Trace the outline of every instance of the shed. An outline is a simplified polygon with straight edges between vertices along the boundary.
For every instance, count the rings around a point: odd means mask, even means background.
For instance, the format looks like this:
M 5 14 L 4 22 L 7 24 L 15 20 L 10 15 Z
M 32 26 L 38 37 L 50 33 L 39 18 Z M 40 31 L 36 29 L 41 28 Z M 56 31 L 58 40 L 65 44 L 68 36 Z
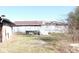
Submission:
M 9 39 L 11 37 L 12 33 L 12 28 L 14 24 L 9 20 L 5 18 L 1 18 L 0 16 L 0 42 L 2 42 Z

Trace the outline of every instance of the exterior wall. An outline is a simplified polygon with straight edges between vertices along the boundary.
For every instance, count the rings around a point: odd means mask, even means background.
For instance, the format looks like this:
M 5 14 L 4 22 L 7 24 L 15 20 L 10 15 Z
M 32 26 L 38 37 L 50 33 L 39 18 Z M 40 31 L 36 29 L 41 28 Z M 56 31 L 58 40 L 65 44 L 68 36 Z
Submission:
M 13 32 L 21 32 L 25 33 L 27 31 L 40 31 L 40 28 L 42 27 L 38 26 L 20 26 L 16 27 L 13 27 Z
M 3 24 L 2 31 L 2 41 L 8 40 L 11 36 L 12 34 L 12 28 L 10 26 L 4 25 Z
M 61 26 L 49 25 L 48 26 L 44 25 L 43 27 L 42 25 L 40 32 L 42 33 L 40 34 L 47 35 L 48 35 L 49 32 L 62 33 L 67 32 L 67 26 Z
M 26 31 L 36 31 L 34 30 L 40 31 L 40 34 L 43 35 L 48 35 L 49 31 L 50 32 L 63 33 L 67 31 L 67 26 L 59 26 L 51 25 L 45 26 L 47 25 L 44 25 L 40 26 L 24 26 L 14 27 L 13 30 L 15 32 L 21 32 L 26 33 Z
M 48 26 L 48 32 L 52 32 L 63 33 L 67 31 L 67 26 L 62 26 L 64 25 L 60 26 L 56 26 L 52 25 L 50 26 Z
M 41 26 L 40 30 L 40 34 L 43 35 L 48 35 L 47 27 L 45 26 Z

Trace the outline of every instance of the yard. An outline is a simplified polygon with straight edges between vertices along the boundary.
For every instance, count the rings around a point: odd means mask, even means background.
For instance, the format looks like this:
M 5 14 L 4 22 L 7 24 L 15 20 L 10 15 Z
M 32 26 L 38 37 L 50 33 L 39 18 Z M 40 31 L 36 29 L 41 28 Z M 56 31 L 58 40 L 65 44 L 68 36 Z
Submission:
M 69 46 L 70 42 L 69 38 L 70 40 L 70 36 L 66 34 L 60 34 L 56 33 L 58 34 L 52 33 L 54 34 L 50 34 L 49 36 L 40 36 L 36 35 L 32 36 L 33 35 L 29 36 L 31 35 L 14 35 L 12 38 L 12 39 L 6 41 L 8 42 L 0 43 L 0 52 L 3 52 L 8 53 L 6 52 L 12 53 L 10 52 L 15 53 L 51 53 L 58 52 L 56 53 L 63 52 L 61 53 L 66 52 L 70 52 L 68 53 L 73 52 L 79 52 L 79 50 L 76 50 L 76 49 Z

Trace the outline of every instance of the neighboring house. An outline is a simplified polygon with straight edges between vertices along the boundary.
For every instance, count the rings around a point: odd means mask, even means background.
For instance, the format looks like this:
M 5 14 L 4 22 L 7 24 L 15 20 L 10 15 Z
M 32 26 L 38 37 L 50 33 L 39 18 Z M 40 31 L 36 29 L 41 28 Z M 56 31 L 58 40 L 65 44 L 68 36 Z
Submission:
M 62 33 L 67 32 L 68 28 L 68 24 L 63 22 L 60 22 L 52 21 L 50 22 L 45 22 L 45 23 L 42 27 L 43 31 L 47 32 L 47 34 L 53 32 L 58 33 Z
M 44 35 L 48 35 L 49 32 L 55 32 L 60 33 L 61 32 L 62 33 L 67 31 L 67 29 L 68 25 L 66 23 L 58 22 L 53 22 L 49 21 L 51 22 L 38 21 L 15 21 L 14 24 L 15 22 L 15 27 L 13 29 L 14 32 L 21 32 L 26 34 L 30 34 L 35 33 L 33 34 L 37 34 L 41 35 L 39 34 Z
M 2 42 L 9 39 L 11 37 L 12 33 L 12 29 L 13 23 L 7 19 L 3 18 L 0 17 L 0 42 Z
M 13 28 L 14 30 L 12 31 L 17 32 L 19 33 L 19 32 L 27 34 L 36 34 L 40 35 L 40 29 L 42 25 L 42 21 L 15 21 L 14 24 L 15 22 L 15 27 Z

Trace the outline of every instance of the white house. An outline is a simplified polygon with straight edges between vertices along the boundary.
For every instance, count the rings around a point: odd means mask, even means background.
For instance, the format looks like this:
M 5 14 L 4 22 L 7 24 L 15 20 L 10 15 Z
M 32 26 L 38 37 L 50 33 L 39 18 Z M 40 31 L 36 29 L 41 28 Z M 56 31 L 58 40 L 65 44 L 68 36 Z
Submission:
M 66 23 L 58 22 L 51 21 L 53 22 L 49 21 L 51 22 L 38 21 L 15 21 L 14 24 L 15 22 L 15 27 L 13 29 L 14 32 L 21 32 L 27 34 L 29 33 L 30 34 L 34 33 L 35 34 L 48 35 L 49 32 L 62 32 L 62 33 L 67 31 L 67 27 L 68 27 Z
M 50 22 L 46 22 L 42 25 L 41 29 L 43 30 L 42 34 L 46 34 L 47 32 L 47 34 L 52 32 L 59 33 L 63 33 L 68 31 L 68 24 L 67 23 L 59 22 L 52 21 Z
M 7 19 L 4 19 L 0 17 L 0 42 L 2 42 L 9 39 L 11 37 L 12 33 L 12 31 L 13 23 Z
M 15 26 L 13 28 L 14 33 L 15 32 L 19 32 L 27 34 L 34 34 L 32 33 L 36 34 L 40 34 L 40 29 L 42 25 L 42 21 L 15 21 L 14 24 L 15 22 Z

